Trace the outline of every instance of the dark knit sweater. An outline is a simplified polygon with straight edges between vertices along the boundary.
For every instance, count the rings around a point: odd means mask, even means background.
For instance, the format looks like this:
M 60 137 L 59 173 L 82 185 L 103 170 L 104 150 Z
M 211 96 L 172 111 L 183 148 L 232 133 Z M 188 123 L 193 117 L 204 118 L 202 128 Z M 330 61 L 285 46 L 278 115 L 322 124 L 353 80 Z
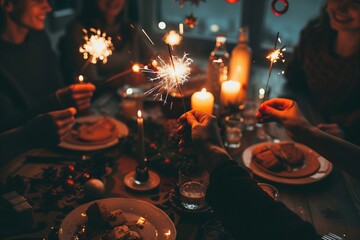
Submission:
M 53 93 L 58 89 L 64 86 L 58 68 L 55 54 L 52 49 L 48 38 L 44 32 L 31 31 L 23 44 L 13 44 L 0 39 L 0 132 L 20 125 L 37 114 L 46 112 L 60 108 L 60 107 Z
M 360 51 L 353 55 L 345 58 L 337 56 L 332 49 L 334 44 L 336 33 L 330 30 L 318 30 L 315 26 L 318 21 L 311 21 L 308 25 L 302 32 L 300 41 L 294 52 L 293 57 L 289 59 L 286 74 L 288 85 L 293 89 L 304 93 L 308 93 L 311 100 L 326 123 L 337 123 L 344 130 L 347 140 L 360 145 Z
M 226 161 L 216 168 L 211 174 L 209 187 L 207 191 L 207 201 L 220 219 L 227 230 L 232 233 L 235 239 L 244 239 L 255 240 L 259 239 L 296 240 L 310 240 L 321 239 L 316 233 L 311 224 L 304 221 L 298 216 L 292 212 L 283 203 L 274 201 L 268 194 L 261 190 L 253 180 L 248 175 L 245 170 L 240 167 L 233 161 Z

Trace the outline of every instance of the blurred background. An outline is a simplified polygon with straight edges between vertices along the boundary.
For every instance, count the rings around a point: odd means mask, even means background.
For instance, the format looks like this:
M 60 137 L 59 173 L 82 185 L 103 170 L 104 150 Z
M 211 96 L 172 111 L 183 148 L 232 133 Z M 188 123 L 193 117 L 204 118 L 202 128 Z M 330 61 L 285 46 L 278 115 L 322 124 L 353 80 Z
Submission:
M 319 14 L 322 0 L 288 0 L 289 8 L 285 14 L 277 16 L 271 11 L 272 0 L 191 0 L 127 0 L 127 13 L 130 19 L 143 27 L 155 43 L 161 43 L 161 39 L 165 33 L 171 30 L 179 30 L 179 23 L 183 22 L 191 13 L 197 20 L 197 25 L 192 29 L 184 25 L 184 36 L 182 44 L 182 50 L 191 54 L 193 58 L 199 59 L 198 65 L 206 67 L 200 60 L 206 60 L 215 44 L 215 38 L 217 34 L 225 34 L 227 38 L 227 49 L 230 53 L 237 42 L 240 27 L 249 26 L 249 44 L 253 52 L 253 62 L 266 62 L 265 57 L 273 47 L 276 34 L 278 31 L 283 42 L 287 47 L 287 54 L 291 53 L 293 47 L 298 41 L 301 30 L 308 21 Z M 51 0 L 53 11 L 48 19 L 47 30 L 51 38 L 56 51 L 59 38 L 63 35 L 66 25 L 80 12 L 82 4 L 86 4 L 86 0 Z M 282 9 L 283 5 L 280 0 L 275 5 L 278 9 Z

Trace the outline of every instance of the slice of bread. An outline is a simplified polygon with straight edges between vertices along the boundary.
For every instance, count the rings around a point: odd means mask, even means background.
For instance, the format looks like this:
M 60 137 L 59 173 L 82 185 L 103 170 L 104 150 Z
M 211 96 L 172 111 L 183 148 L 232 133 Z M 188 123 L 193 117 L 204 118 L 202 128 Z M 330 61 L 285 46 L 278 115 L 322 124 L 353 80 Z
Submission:
M 282 165 L 281 163 L 276 157 L 270 149 L 266 147 L 267 148 L 258 149 L 256 150 L 254 155 L 253 156 L 253 160 L 259 164 L 267 169 L 271 170 L 275 170 L 280 169 Z
M 286 158 L 284 159 L 288 165 L 289 164 L 292 167 L 296 167 L 301 166 L 304 162 L 304 155 L 302 151 L 297 148 L 294 144 L 295 143 L 280 143 L 280 147 L 283 153 L 285 154 Z
M 279 171 L 283 170 L 290 171 L 294 168 L 302 166 L 304 163 L 304 159 L 305 157 L 302 151 L 296 147 L 294 143 L 288 142 L 285 142 L 278 144 L 262 145 L 255 148 L 252 153 L 252 160 L 263 167 L 269 170 L 274 171 Z

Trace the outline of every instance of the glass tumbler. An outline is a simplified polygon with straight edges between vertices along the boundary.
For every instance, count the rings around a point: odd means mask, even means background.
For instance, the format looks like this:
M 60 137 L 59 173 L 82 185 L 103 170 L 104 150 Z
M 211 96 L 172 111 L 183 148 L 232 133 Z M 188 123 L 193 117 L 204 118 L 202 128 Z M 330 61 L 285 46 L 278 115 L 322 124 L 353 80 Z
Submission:
M 196 210 L 200 209 L 204 207 L 206 202 L 205 201 L 206 192 L 209 182 L 209 173 L 205 170 L 198 164 L 185 164 L 179 171 L 180 200 L 184 208 L 191 210 Z

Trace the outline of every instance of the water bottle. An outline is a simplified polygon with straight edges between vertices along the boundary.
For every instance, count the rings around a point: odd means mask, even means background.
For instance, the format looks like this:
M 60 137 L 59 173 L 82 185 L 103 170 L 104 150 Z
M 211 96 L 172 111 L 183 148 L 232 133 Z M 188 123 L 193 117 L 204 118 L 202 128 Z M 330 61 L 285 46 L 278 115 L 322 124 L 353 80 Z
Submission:
M 244 103 L 246 99 L 246 95 L 249 83 L 251 66 L 251 62 L 252 54 L 251 49 L 248 45 L 248 27 L 242 27 L 239 34 L 238 43 L 232 51 L 231 53 L 230 66 L 230 72 L 229 79 L 234 80 L 240 82 L 241 86 L 239 101 L 242 103 Z

